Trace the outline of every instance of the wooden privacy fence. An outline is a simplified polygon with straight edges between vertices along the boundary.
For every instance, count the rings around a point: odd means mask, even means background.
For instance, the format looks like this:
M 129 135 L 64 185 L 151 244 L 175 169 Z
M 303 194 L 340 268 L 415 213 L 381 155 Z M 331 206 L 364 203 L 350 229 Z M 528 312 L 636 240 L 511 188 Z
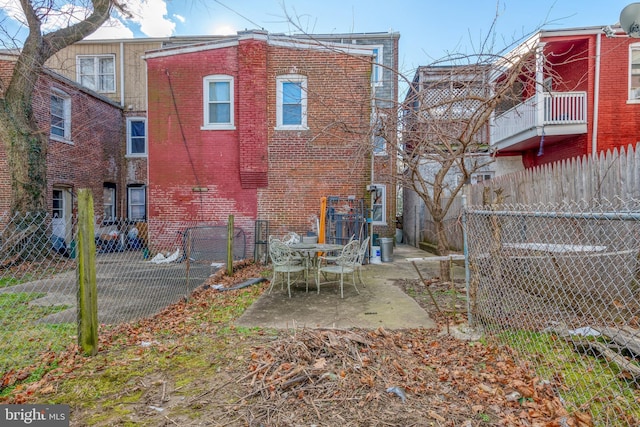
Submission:
M 631 146 L 601 153 L 595 158 L 588 156 L 579 157 L 495 178 L 477 185 L 467 187 L 467 201 L 469 205 L 481 205 L 485 186 L 494 189 L 501 188 L 505 197 L 505 202 L 511 204 L 522 204 L 547 203 L 556 204 L 568 202 L 584 202 L 591 204 L 605 200 L 613 204 L 616 199 L 625 200 L 640 198 L 640 143 L 635 148 Z

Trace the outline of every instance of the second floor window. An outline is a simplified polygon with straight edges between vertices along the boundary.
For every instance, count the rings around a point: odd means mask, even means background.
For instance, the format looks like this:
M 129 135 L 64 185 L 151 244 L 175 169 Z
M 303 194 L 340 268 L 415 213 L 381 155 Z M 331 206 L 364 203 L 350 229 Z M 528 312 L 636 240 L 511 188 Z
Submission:
M 70 128 L 71 124 L 71 101 L 68 95 L 60 91 L 56 91 L 52 92 L 50 98 L 50 134 L 52 139 L 69 142 L 71 138 L 71 132 Z
M 203 129 L 234 129 L 234 100 L 233 77 L 224 75 L 212 75 L 204 78 L 204 124 Z
M 99 56 L 77 56 L 77 81 L 82 85 L 90 89 L 103 93 L 111 93 L 115 92 L 115 59 L 114 55 L 103 55 Z
M 146 156 L 146 124 L 144 118 L 127 118 L 127 156 Z
M 277 129 L 292 129 L 296 130 L 303 129 L 307 129 L 307 77 L 299 75 L 285 75 L 277 77 L 277 110 L 276 114 L 277 124 Z

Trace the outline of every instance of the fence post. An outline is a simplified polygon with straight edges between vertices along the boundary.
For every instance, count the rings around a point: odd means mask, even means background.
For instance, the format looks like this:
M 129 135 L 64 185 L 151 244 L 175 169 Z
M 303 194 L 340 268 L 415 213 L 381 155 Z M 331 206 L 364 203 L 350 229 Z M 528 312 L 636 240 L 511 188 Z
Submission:
M 234 215 L 229 215 L 228 220 L 228 226 L 227 249 L 227 275 L 231 276 L 233 273 L 233 246 L 234 224 Z
M 96 275 L 96 252 L 94 232 L 94 209 L 91 191 L 87 189 L 79 189 L 78 194 L 78 233 L 76 250 L 77 254 L 78 306 L 78 344 L 86 355 L 96 355 L 98 348 L 98 334 L 97 330 L 98 324 L 97 294 Z

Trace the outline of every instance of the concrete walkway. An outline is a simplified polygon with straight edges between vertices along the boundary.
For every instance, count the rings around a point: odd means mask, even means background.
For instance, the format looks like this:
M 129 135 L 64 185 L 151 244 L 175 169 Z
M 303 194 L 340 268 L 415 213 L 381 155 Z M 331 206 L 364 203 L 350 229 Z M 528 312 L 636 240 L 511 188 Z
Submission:
M 374 329 L 381 327 L 386 329 L 433 328 L 435 324 L 428 314 L 414 300 L 392 283 L 399 279 L 418 279 L 418 275 L 413 266 L 407 259 L 433 256 L 431 254 L 411 246 L 401 244 L 394 247 L 393 262 L 365 265 L 363 269 L 363 279 L 366 286 L 357 285 L 361 294 L 357 294 L 350 282 L 344 284 L 344 299 L 340 298 L 339 285 L 323 285 L 318 296 L 314 282 L 310 284 L 308 294 L 303 283 L 292 287 L 292 298 L 288 297 L 286 287 L 283 291 L 278 284 L 270 294 L 264 293 L 236 322 L 236 326 L 283 329 L 294 328 L 337 328 L 341 329 L 354 328 Z M 438 263 L 422 263 L 419 267 L 425 279 L 436 275 Z

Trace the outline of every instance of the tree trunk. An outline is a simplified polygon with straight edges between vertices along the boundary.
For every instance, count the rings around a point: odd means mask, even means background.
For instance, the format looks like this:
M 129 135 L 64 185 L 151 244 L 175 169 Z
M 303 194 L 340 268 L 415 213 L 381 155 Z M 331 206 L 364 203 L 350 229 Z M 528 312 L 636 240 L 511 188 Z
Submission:
M 7 156 L 7 160 L 11 182 L 12 199 L 11 206 L 11 212 L 12 216 L 17 213 L 38 212 L 46 210 L 46 190 L 47 186 L 46 175 L 47 139 L 39 132 L 34 132 L 32 128 L 22 126 L 21 121 L 13 120 L 7 110 L 6 106 L 3 101 L 0 117 L 0 133 Z M 27 121 L 31 121 L 29 116 Z
M 449 255 L 449 246 L 445 228 L 443 220 L 440 218 L 434 218 L 434 223 L 436 231 L 437 246 L 438 256 L 444 256 Z M 440 276 L 441 280 L 446 281 L 451 281 L 450 261 L 440 261 Z

